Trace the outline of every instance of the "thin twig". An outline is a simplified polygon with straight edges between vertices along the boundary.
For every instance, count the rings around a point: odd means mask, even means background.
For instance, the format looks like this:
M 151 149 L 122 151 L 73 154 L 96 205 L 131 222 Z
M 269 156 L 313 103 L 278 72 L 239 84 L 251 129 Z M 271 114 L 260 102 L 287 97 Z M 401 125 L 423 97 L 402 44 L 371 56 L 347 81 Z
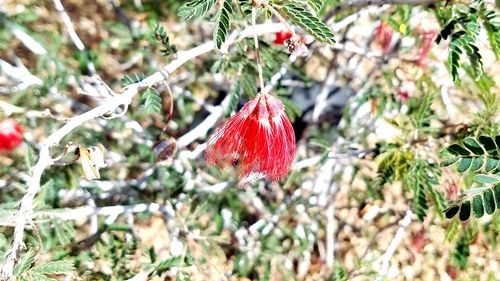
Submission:
M 64 24 L 67 30 L 69 36 L 74 45 L 75 45 L 80 52 L 86 53 L 86 48 L 85 46 L 77 34 L 74 28 L 74 26 L 68 14 L 65 10 L 60 0 L 54 0 L 54 4 L 57 11 L 63 21 Z M 90 75 L 93 76 L 96 74 L 96 70 L 94 65 L 92 61 L 88 60 L 87 67 Z
M 411 209 L 409 209 L 404 217 L 400 222 L 400 226 L 386 251 L 382 257 L 381 267 L 378 275 L 376 279 L 374 279 L 378 281 L 383 279 L 387 273 L 389 268 L 389 264 L 392 257 L 394 253 L 404 237 L 406 232 L 406 228 L 411 224 L 412 218 L 413 213 Z
M 257 33 L 256 28 L 256 8 L 252 8 L 252 18 L 253 36 L 255 47 L 257 66 L 260 89 L 262 91 L 264 91 L 265 87 L 264 83 L 263 74 L 262 64 L 259 50 L 259 46 Z

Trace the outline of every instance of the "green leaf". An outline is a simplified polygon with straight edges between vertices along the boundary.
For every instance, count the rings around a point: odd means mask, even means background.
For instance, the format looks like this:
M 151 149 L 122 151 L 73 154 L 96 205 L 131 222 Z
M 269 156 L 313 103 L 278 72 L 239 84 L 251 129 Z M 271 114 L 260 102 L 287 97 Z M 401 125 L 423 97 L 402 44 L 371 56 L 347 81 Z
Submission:
M 447 149 L 451 154 L 456 155 L 467 156 L 471 154 L 472 153 L 468 150 L 457 144 L 452 144 L 452 145 L 447 148 Z
M 500 58 L 500 23 L 498 20 L 499 16 L 496 12 L 491 10 L 487 10 L 484 6 L 480 10 L 479 14 L 481 18 L 489 40 L 491 48 L 495 55 L 497 60 Z
M 500 183 L 500 177 L 493 175 L 483 174 L 479 174 L 474 176 L 474 181 L 479 183 L 486 184 L 493 184 Z
M 486 213 L 490 215 L 494 212 L 495 212 L 495 199 L 493 193 L 494 192 L 490 189 L 489 189 L 485 191 L 483 195 L 484 201 L 484 205 Z
M 308 10 L 308 8 L 295 2 L 289 2 L 283 6 L 283 10 L 292 22 L 303 28 L 306 32 L 314 37 L 318 40 L 324 43 L 333 44 L 335 43 L 334 35 L 330 28 Z
M 442 161 L 440 164 L 441 167 L 447 167 L 452 165 L 457 162 L 460 158 L 458 157 L 452 157 L 454 158 L 449 158 Z
M 477 155 L 484 155 L 485 152 L 481 146 L 474 138 L 468 137 L 463 140 L 463 142 L 464 146 Z
M 478 139 L 480 143 L 484 148 L 486 152 L 490 155 L 495 156 L 499 154 L 499 153 L 493 139 L 489 136 L 483 135 L 484 136 L 480 136 Z
M 320 11 L 323 5 L 323 1 L 321 0 L 307 0 L 308 3 L 311 8 L 317 13 Z
M 471 212 L 471 205 L 470 201 L 466 201 L 461 205 L 460 210 L 459 217 L 461 221 L 466 221 L 470 218 Z
M 481 169 L 484 163 L 484 158 L 482 157 L 477 157 L 479 158 L 474 158 L 472 161 L 470 168 L 471 171 L 477 171 Z
M 35 261 L 37 257 L 37 256 L 36 252 L 30 249 L 27 253 L 23 255 L 18 263 L 14 268 L 13 272 L 14 276 L 19 276 L 28 270 Z
M 54 220 L 53 223 L 53 228 L 57 238 L 61 244 L 62 245 L 66 245 L 70 243 L 75 236 L 75 230 L 71 225 L 69 222 L 61 220 Z
M 127 75 L 122 78 L 121 81 L 122 85 L 125 86 L 140 82 L 141 81 L 145 78 L 144 74 L 142 73 L 137 74 L 133 73 L 132 75 L 128 76 Z
M 481 218 L 484 214 L 484 209 L 482 199 L 483 198 L 479 195 L 477 195 L 473 197 L 472 205 L 473 211 L 473 212 L 476 218 Z
M 466 171 L 471 167 L 472 161 L 472 157 L 465 157 L 460 160 L 457 167 L 457 171 L 460 173 L 462 173 Z
M 495 170 L 499 167 L 500 163 L 500 160 L 498 159 L 492 158 L 488 158 L 486 162 L 485 170 L 486 172 L 490 172 Z
M 458 205 L 457 205 L 449 207 L 446 211 L 445 209 L 445 214 L 446 218 L 450 219 L 454 217 L 458 212 L 460 210 L 460 206 Z
M 201 17 L 205 15 L 215 4 L 217 0 L 193 0 L 186 3 L 178 9 L 178 13 L 177 14 L 180 20 L 182 21 L 186 21 L 191 19 L 196 20 Z
M 422 185 L 418 185 L 415 193 L 414 204 L 415 212 L 417 216 L 420 221 L 423 221 L 426 215 L 426 211 L 428 208 L 427 202 L 425 194 L 425 187 Z
M 225 0 L 218 14 L 214 31 L 214 42 L 219 49 L 225 41 L 230 27 L 231 20 L 231 16 L 233 13 L 232 0 Z
M 34 272 L 42 274 L 65 274 L 75 270 L 74 263 L 73 261 L 65 259 L 66 260 L 53 261 L 43 264 L 33 268 L 31 271 Z
M 156 113 L 161 113 L 162 109 L 161 99 L 160 95 L 156 89 L 151 87 L 147 89 L 143 93 L 142 97 L 143 105 L 145 110 L 147 114 Z

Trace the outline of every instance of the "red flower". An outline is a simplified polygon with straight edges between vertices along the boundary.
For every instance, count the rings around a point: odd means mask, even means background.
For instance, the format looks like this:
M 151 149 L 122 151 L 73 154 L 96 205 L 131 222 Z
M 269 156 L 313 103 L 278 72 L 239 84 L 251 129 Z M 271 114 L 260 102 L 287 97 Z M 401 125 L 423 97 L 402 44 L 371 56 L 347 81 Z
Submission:
M 5 151 L 10 151 L 19 145 L 23 141 L 22 136 L 22 129 L 20 125 L 16 121 L 12 119 L 4 119 L 0 124 L 0 152 Z
M 397 90 L 397 96 L 404 102 L 405 102 L 409 99 L 410 95 L 408 90 L 404 89 L 401 89 L 401 88 Z
M 283 103 L 278 99 L 268 94 L 259 94 L 243 106 L 239 112 L 228 119 L 220 126 L 208 140 L 208 146 L 205 157 L 208 165 L 217 165 L 220 169 L 233 165 L 239 177 L 244 177 L 249 175 L 253 172 L 261 174 L 272 180 L 280 180 L 286 176 L 295 156 L 295 137 L 293 128 L 285 113 Z
M 416 62 L 418 66 L 422 67 L 426 65 L 426 59 L 431 49 L 434 39 L 436 32 L 434 31 L 425 31 L 421 33 L 422 37 L 422 44 L 419 56 Z
M 384 53 L 385 53 L 389 52 L 391 48 L 391 44 L 393 33 L 392 29 L 391 28 L 387 23 L 383 22 L 381 22 L 379 26 L 376 28 L 374 33 L 376 42 L 381 46 Z
M 275 39 L 273 42 L 274 44 L 279 45 L 283 45 L 287 39 L 288 39 L 292 37 L 292 33 L 288 31 L 280 31 L 274 34 L 276 35 Z

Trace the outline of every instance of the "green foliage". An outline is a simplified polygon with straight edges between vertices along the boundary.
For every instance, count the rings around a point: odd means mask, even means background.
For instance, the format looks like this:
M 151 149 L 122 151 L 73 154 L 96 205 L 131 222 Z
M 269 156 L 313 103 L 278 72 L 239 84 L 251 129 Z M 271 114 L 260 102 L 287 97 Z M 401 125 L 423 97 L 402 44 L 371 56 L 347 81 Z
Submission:
M 190 266 L 194 263 L 194 258 L 189 254 L 188 254 L 184 256 L 176 256 L 168 258 L 158 263 L 158 264 L 155 268 L 155 274 L 159 276 L 168 271 L 174 267 L 181 267 Z
M 486 6 L 482 5 L 479 10 L 478 13 L 483 23 L 483 25 L 487 33 L 490 44 L 492 50 L 495 54 L 496 58 L 499 59 L 500 57 L 500 21 L 499 14 L 493 10 L 486 9 Z
M 252 8 L 251 1 L 253 0 L 238 0 L 238 6 L 243 16 L 249 21 L 250 21 L 252 13 Z
M 158 24 L 154 26 L 154 31 L 156 39 L 161 43 L 163 48 L 160 51 L 161 55 L 166 56 L 177 53 L 177 49 L 176 45 L 172 44 L 170 44 L 170 39 L 167 32 L 164 27 Z
M 335 269 L 333 279 L 333 281 L 347 281 L 348 279 L 348 274 L 347 274 L 345 269 L 340 263 L 336 263 L 335 265 Z
M 292 22 L 296 24 L 302 28 L 308 33 L 314 37 L 318 40 L 325 43 L 331 44 L 335 43 L 334 35 L 329 27 L 327 26 L 319 19 L 308 10 L 306 6 L 305 6 L 299 2 L 291 1 L 283 6 L 283 10 Z
M 57 261 L 52 261 L 32 268 L 31 272 L 48 275 L 53 274 L 66 274 L 71 271 L 75 270 L 74 263 L 73 261 L 67 260 L 61 260 Z
M 281 100 L 285 107 L 285 111 L 291 122 L 293 122 L 297 119 L 296 118 L 301 116 L 302 114 L 301 109 L 296 105 L 288 98 L 281 96 L 279 96 L 280 100 Z
M 54 281 L 57 279 L 49 278 L 48 276 L 59 274 L 66 274 L 70 273 L 75 270 L 73 261 L 67 260 L 61 260 L 48 262 L 37 266 L 33 266 L 34 263 L 38 255 L 32 250 L 22 256 L 19 262 L 14 269 L 14 276 L 21 280 L 37 281 L 40 280 L 44 281 L 47 280 Z
M 228 31 L 230 27 L 232 14 L 233 14 L 232 0 L 225 0 L 223 3 L 217 16 L 216 23 L 214 31 L 214 42 L 219 49 L 225 41 L 228 34 Z
M 476 1 L 468 7 L 461 5 L 457 5 L 455 11 L 456 16 L 450 19 L 445 25 L 436 39 L 437 44 L 443 40 L 450 38 L 449 52 L 448 59 L 448 64 L 453 81 L 459 85 L 461 81 L 458 70 L 465 67 L 461 61 L 462 55 L 467 55 L 472 72 L 472 76 L 475 80 L 479 80 L 483 74 L 483 67 L 482 58 L 475 43 L 480 32 L 481 28 L 480 22 L 482 21 L 484 29 L 485 29 L 493 51 L 498 58 L 500 51 L 500 25 L 497 14 L 493 11 L 487 9 L 482 1 Z M 442 15 L 440 20 L 446 20 Z
M 444 211 L 447 218 L 451 220 L 458 212 L 460 220 L 464 221 L 469 219 L 472 212 L 476 218 L 481 218 L 486 212 L 489 216 L 498 208 L 500 208 L 500 173 L 492 174 L 500 170 L 500 136 L 493 137 L 481 134 L 478 138 L 466 137 L 461 144 L 453 144 L 447 148 L 446 152 L 453 156 L 442 161 L 440 165 L 443 167 L 450 166 L 456 163 L 458 173 L 483 171 L 489 174 L 475 174 L 473 178 L 474 182 L 478 183 L 481 187 L 470 190 L 467 195 L 455 202 L 452 202 L 448 208 Z
M 155 88 L 149 87 L 151 88 L 146 89 L 142 95 L 142 99 L 144 108 L 147 114 L 148 113 L 161 113 L 162 106 L 161 102 L 161 98 L 159 93 Z
M 323 0 L 307 0 L 308 3 L 311 8 L 317 13 L 320 11 L 323 5 Z
M 483 217 L 485 213 L 489 215 L 493 214 L 496 209 L 500 209 L 500 184 L 496 184 L 495 186 L 478 188 L 474 190 L 472 200 L 471 202 L 471 196 L 465 196 L 459 200 L 451 203 L 450 205 L 444 212 L 446 218 L 451 219 L 456 216 L 458 212 L 460 221 L 467 221 L 473 213 L 476 218 L 480 218 Z
M 457 170 L 459 173 L 463 173 L 467 171 L 471 171 L 475 172 L 481 170 L 492 173 L 500 169 L 500 136 L 492 137 L 483 135 L 477 138 L 468 137 L 464 139 L 462 144 L 453 144 L 447 148 L 447 152 L 453 156 L 444 160 L 443 160 L 440 165 L 446 167 L 457 163 Z
M 186 21 L 191 19 L 196 20 L 203 16 L 215 5 L 216 1 L 217 0 L 193 0 L 186 3 L 178 9 L 178 16 L 181 21 Z
M 419 103 L 415 110 L 409 112 L 410 117 L 415 129 L 422 129 L 428 127 L 430 122 L 430 117 L 432 113 L 431 106 L 435 98 L 435 96 L 432 91 L 428 91 L 422 98 L 418 98 Z
M 138 83 L 144 79 L 145 77 L 143 73 L 138 73 L 140 74 L 133 73 L 133 74 L 129 76 L 127 75 L 124 76 L 121 80 L 122 85 L 125 86 L 130 85 L 136 83 Z
M 427 203 L 430 199 L 435 207 L 439 214 L 441 214 L 445 207 L 445 200 L 444 198 L 443 193 L 433 188 L 439 184 L 438 180 L 440 173 L 438 166 L 418 158 L 410 167 L 403 181 L 409 189 L 413 191 L 414 195 L 413 203 L 413 207 L 419 220 L 423 221 L 429 207 Z
M 225 118 L 227 118 L 236 110 L 241 94 L 242 89 L 241 88 L 241 83 L 238 79 L 233 85 L 231 89 L 230 95 L 230 99 L 228 107 L 226 113 Z

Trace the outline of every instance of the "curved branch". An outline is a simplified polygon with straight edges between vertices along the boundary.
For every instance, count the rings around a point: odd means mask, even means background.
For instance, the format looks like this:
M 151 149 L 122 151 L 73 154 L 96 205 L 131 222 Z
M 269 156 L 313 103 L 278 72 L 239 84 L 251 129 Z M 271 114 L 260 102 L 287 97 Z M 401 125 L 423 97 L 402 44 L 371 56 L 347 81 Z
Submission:
M 28 190 L 21 200 L 19 211 L 14 214 L 16 223 L 13 236 L 12 248 L 9 252 L 5 263 L 0 273 L 0 280 L 14 280 L 13 275 L 13 270 L 15 265 L 19 259 L 21 253 L 24 248 L 23 240 L 26 224 L 30 222 L 33 215 L 33 201 L 40 188 L 41 177 L 44 171 L 53 164 L 53 160 L 50 155 L 50 148 L 58 145 L 61 140 L 72 131 L 86 122 L 114 111 L 122 105 L 129 105 L 140 90 L 150 87 L 164 80 L 167 76 L 185 63 L 199 56 L 209 52 L 215 49 L 215 43 L 211 41 L 186 51 L 178 53 L 178 57 L 162 69 L 141 81 L 127 86 L 124 91 L 120 94 L 115 95 L 103 104 L 92 109 L 78 116 L 73 117 L 63 126 L 49 136 L 43 143 L 41 147 L 38 160 L 32 171 L 32 175 L 28 183 Z M 242 31 L 233 33 L 224 45 L 224 48 L 247 37 L 253 36 L 253 27 L 248 27 Z M 270 23 L 258 25 L 256 28 L 259 35 L 277 32 L 284 29 L 283 24 Z

